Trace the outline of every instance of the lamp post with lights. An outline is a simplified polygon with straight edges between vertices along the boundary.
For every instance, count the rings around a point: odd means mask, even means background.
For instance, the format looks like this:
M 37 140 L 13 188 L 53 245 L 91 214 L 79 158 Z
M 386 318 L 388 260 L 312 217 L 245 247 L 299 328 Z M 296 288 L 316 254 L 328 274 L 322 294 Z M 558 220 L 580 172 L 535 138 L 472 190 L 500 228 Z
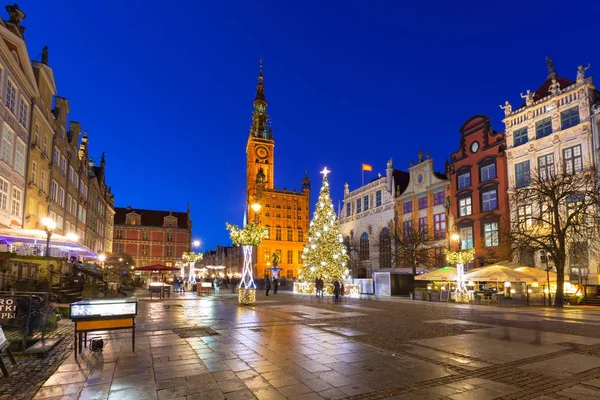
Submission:
M 49 257 L 50 240 L 52 236 L 53 232 L 56 227 L 56 222 L 50 218 L 46 217 L 42 219 L 42 223 L 44 226 L 46 234 L 46 256 Z

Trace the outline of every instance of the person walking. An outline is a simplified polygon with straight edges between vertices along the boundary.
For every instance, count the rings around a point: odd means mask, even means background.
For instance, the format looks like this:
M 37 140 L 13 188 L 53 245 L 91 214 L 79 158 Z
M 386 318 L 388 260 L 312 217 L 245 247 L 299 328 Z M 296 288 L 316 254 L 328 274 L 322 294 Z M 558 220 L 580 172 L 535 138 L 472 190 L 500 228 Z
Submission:
M 266 296 L 269 296 L 269 292 L 271 288 L 271 282 L 268 276 L 267 278 L 266 276 L 265 280 Z
M 217 278 L 215 277 L 213 281 L 213 283 L 215 294 L 219 294 L 219 282 Z
M 320 281 L 318 277 L 316 278 L 315 279 L 315 287 L 316 297 L 319 297 L 319 295 Z
M 274 278 L 273 281 L 273 292 L 276 296 L 278 290 L 279 282 L 277 278 Z
M 334 300 L 335 302 L 339 301 L 340 288 L 340 284 L 339 281 L 336 280 L 334 283 Z
M 345 295 L 345 287 L 343 283 L 342 282 L 340 289 L 340 301 L 343 300 L 343 299 Z

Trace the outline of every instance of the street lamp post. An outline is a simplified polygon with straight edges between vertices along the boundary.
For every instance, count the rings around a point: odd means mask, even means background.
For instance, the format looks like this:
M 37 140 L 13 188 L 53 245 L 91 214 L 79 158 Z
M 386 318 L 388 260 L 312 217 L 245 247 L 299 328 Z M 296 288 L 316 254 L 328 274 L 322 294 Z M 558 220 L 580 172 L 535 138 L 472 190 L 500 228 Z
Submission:
M 551 307 L 552 303 L 551 298 L 550 281 L 549 274 L 550 269 L 549 264 L 549 257 L 550 253 L 546 252 L 546 267 L 548 291 L 548 296 L 549 304 Z
M 50 240 L 53 233 L 53 231 L 56 227 L 56 222 L 50 218 L 46 217 L 42 219 L 42 224 L 44 225 L 47 238 L 46 239 L 46 257 L 49 257 Z

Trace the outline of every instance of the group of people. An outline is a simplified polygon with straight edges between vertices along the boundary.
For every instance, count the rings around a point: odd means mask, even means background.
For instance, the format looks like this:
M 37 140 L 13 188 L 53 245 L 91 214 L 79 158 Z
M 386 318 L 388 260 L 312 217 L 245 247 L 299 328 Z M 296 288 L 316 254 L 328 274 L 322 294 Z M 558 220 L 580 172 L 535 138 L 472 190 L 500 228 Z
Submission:
M 180 293 L 180 294 L 185 292 L 185 281 L 180 277 L 174 276 L 173 279 L 173 283 L 174 293 Z
M 273 294 L 277 294 L 277 292 L 279 284 L 279 280 L 277 278 L 273 278 L 265 277 L 265 282 L 266 296 L 269 296 L 269 292 L 272 287 L 273 289 Z
M 333 284 L 334 289 L 333 291 L 334 297 L 334 301 L 340 301 L 345 294 L 345 288 L 343 283 L 340 283 L 337 279 Z M 315 278 L 316 297 L 323 297 L 324 287 L 325 285 L 323 280 L 321 277 Z

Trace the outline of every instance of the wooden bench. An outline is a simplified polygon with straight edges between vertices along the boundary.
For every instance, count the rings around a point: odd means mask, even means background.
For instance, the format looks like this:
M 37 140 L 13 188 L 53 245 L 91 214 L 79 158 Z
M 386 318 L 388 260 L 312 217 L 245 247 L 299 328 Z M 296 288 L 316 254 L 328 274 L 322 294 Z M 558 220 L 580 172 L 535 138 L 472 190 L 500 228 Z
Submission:
M 200 295 L 205 294 L 209 295 L 211 294 L 211 290 L 213 290 L 212 283 L 208 282 L 199 282 L 201 283 L 197 284 L 197 294 Z

